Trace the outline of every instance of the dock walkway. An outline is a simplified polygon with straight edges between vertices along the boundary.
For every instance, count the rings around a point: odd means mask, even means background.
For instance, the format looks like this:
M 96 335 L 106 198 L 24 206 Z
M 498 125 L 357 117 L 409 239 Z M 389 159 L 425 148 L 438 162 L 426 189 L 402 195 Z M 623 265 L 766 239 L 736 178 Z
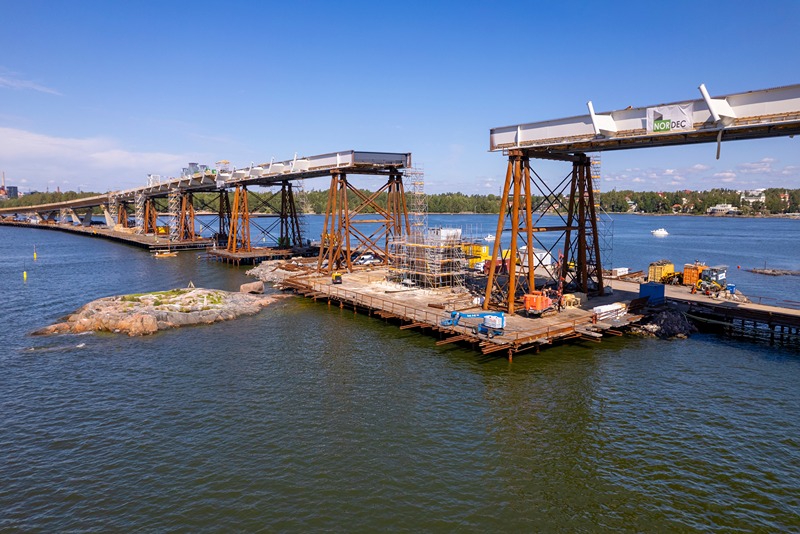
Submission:
M 770 343 L 796 346 L 800 345 L 800 309 L 747 302 L 737 302 L 713 297 L 698 293 L 692 294 L 689 287 L 666 285 L 665 290 L 666 300 L 678 306 L 693 319 L 722 327 L 728 335 L 765 341 Z M 608 280 L 615 291 L 638 292 L 638 283 L 621 280 Z
M 0 226 L 11 226 L 59 231 L 106 239 L 154 251 L 158 251 L 170 249 L 174 251 L 185 250 L 194 250 L 210 248 L 213 244 L 213 240 L 205 238 L 192 240 L 170 241 L 167 236 L 160 236 L 153 234 L 135 234 L 132 229 L 124 231 L 115 230 L 101 225 L 86 226 L 70 224 L 36 223 L 17 221 L 0 220 Z

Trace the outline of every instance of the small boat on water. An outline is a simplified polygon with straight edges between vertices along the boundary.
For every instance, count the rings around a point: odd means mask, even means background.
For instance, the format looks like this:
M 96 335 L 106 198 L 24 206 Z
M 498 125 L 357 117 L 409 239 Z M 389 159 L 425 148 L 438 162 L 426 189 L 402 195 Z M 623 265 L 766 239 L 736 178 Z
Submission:
M 651 230 L 651 234 L 658 237 L 663 237 L 669 235 L 669 234 L 664 228 L 660 228 L 655 230 Z
M 157 250 L 153 253 L 153 257 L 158 258 L 173 257 L 177 256 L 177 252 L 171 250 L 170 244 L 168 243 L 167 249 L 163 249 Z
M 491 234 L 488 234 L 482 239 L 487 242 L 491 242 L 495 241 L 495 235 Z

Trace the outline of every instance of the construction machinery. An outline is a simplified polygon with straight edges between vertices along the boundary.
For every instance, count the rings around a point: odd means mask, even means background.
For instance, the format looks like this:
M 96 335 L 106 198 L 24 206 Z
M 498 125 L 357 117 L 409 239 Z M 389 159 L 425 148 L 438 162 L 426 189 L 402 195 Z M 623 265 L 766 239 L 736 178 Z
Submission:
M 542 291 L 533 291 L 523 296 L 523 300 L 524 308 L 528 317 L 545 317 L 557 314 L 558 310 L 559 299 L 557 294 L 555 299 L 551 298 L 549 290 Z
M 471 313 L 454 311 L 450 313 L 450 317 L 442 320 L 440 324 L 443 326 L 458 326 L 461 319 L 470 318 L 481 318 L 484 320 L 479 324 L 471 327 L 472 334 L 480 334 L 485 335 L 490 339 L 496 336 L 503 335 L 505 326 L 505 316 L 503 312 L 475 312 Z
M 684 272 L 673 272 L 663 275 L 660 280 L 661 283 L 667 285 L 682 285 L 684 278 Z
M 696 288 L 706 294 L 709 294 L 713 292 L 718 292 L 725 288 L 727 279 L 727 266 L 706 267 L 700 274 L 700 279 L 696 283 Z

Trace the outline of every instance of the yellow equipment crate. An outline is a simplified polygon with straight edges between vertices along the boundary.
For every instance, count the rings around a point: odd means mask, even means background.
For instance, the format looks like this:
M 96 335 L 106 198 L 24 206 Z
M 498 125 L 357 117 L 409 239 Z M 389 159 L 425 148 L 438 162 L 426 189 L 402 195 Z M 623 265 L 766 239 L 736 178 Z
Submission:
M 648 281 L 656 282 L 660 282 L 663 277 L 667 275 L 675 273 L 674 264 L 661 260 L 661 261 L 652 263 L 649 265 L 648 276 Z

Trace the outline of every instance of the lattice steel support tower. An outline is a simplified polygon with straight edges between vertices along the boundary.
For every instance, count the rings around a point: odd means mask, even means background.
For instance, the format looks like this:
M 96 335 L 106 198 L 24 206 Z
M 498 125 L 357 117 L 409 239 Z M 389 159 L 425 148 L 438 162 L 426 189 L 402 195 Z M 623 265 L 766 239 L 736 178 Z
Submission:
M 226 189 L 220 189 L 219 193 L 218 214 L 218 231 L 215 237 L 216 244 L 221 247 L 224 243 L 227 246 L 232 217 L 229 193 Z
M 148 234 L 157 232 L 157 209 L 154 197 L 150 197 L 145 200 L 144 209 L 144 224 L 143 233 Z
M 345 173 L 338 171 L 332 172 L 330 189 L 322 235 L 317 269 L 321 272 L 330 273 L 335 270 L 345 269 L 349 271 L 353 270 L 353 254 L 373 253 L 382 258 L 385 265 L 391 256 L 390 243 L 402 236 L 408 234 L 410 230 L 402 177 L 397 169 L 392 169 L 385 185 L 373 193 L 367 195 L 349 182 Z M 377 225 L 375 229 L 368 234 L 357 226 L 362 223 Z M 387 192 L 387 206 L 383 207 L 377 201 L 383 192 Z M 374 213 L 376 219 L 364 219 L 357 216 L 369 212 Z M 355 199 L 354 208 L 350 207 L 349 194 Z
M 280 218 L 280 235 L 278 244 L 278 248 L 289 248 L 302 245 L 302 234 L 292 183 L 286 180 L 281 183 Z
M 248 191 L 246 186 L 237 185 L 235 190 L 233 204 L 231 211 L 230 226 L 230 230 L 228 236 L 227 250 L 232 253 L 245 252 L 252 252 L 250 236 L 250 214 L 248 204 Z
M 196 240 L 195 225 L 195 213 L 193 192 L 183 192 L 181 196 L 180 205 L 180 212 L 177 235 L 180 240 Z
M 508 153 L 508 165 L 501 201 L 501 210 L 498 220 L 483 308 L 496 307 L 513 314 L 523 295 L 535 290 L 537 267 L 545 278 L 542 284 L 557 287 L 560 292 L 565 284 L 573 286 L 577 291 L 603 293 L 598 236 L 589 159 L 585 154 L 552 155 L 540 152 L 529 152 L 523 149 L 510 149 Z M 530 157 L 572 162 L 572 172 L 554 188 L 550 188 L 530 166 Z M 564 260 L 559 252 L 559 261 L 554 268 L 547 269 L 534 250 L 535 244 L 552 255 L 557 244 L 548 246 L 539 239 L 539 234 L 544 232 L 560 232 Z M 510 246 L 506 254 L 501 256 L 502 237 L 507 219 L 510 219 Z M 542 222 L 544 214 L 557 215 L 562 224 L 546 225 Z M 566 214 L 563 207 L 567 186 L 569 190 Z

